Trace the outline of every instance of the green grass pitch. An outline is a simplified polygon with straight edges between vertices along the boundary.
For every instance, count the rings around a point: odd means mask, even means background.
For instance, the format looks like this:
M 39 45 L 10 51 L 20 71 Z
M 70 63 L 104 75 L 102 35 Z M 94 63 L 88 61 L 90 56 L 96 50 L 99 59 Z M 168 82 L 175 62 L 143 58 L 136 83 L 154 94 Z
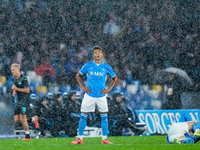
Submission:
M 111 145 L 107 144 L 101 144 L 101 138 L 84 138 L 84 143 L 80 145 L 72 145 L 71 142 L 76 138 L 48 138 L 36 139 L 32 139 L 29 141 L 23 141 L 19 139 L 1 139 L 0 142 L 0 150 L 130 150 L 180 150 L 198 150 L 200 147 L 200 142 L 195 144 L 184 144 L 180 145 L 174 144 L 168 144 L 166 138 L 166 136 L 124 136 L 122 137 L 108 137 L 108 138 L 113 144 Z

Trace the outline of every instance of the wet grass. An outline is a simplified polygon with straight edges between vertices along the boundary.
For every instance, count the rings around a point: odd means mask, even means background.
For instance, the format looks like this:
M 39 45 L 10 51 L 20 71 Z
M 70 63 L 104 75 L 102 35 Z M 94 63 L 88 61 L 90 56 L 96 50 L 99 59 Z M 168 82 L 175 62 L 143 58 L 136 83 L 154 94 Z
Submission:
M 76 138 L 48 138 L 36 139 L 32 139 L 29 141 L 23 141 L 19 139 L 14 139 L 0 140 L 0 150 L 108 150 L 129 150 L 127 149 L 134 150 L 184 150 L 191 149 L 195 150 L 199 149 L 200 145 L 200 142 L 193 144 L 182 145 L 170 144 L 167 143 L 166 136 L 131 136 L 133 137 L 128 136 L 126 137 L 111 137 L 107 138 L 114 144 L 110 145 L 101 144 L 101 138 L 84 138 L 84 143 L 81 145 L 72 145 L 71 142 Z

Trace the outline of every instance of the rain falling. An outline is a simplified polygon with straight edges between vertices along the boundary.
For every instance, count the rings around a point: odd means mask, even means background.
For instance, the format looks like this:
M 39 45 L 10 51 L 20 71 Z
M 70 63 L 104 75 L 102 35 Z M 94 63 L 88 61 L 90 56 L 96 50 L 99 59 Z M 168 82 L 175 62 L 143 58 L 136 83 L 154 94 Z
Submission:
M 200 113 L 199 107 L 200 77 L 200 31 L 200 1 L 194 0 L 77 0 L 0 0 L 0 139 L 46 138 L 59 137 L 63 138 L 80 136 L 84 124 L 80 120 L 87 120 L 82 137 L 99 137 L 103 135 L 103 143 L 107 136 L 133 136 L 166 135 L 170 125 L 179 121 L 199 121 Z M 87 100 L 87 104 L 95 104 L 87 107 L 83 100 Z M 102 104 L 98 102 L 105 98 L 106 102 Z M 107 119 L 108 130 L 105 126 Z

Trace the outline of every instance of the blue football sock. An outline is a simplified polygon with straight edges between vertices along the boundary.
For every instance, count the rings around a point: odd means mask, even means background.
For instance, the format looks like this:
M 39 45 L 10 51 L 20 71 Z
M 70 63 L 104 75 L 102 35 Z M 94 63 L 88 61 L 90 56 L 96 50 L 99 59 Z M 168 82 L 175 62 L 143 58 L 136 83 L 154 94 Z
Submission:
M 194 141 L 192 138 L 183 138 L 182 140 L 186 141 L 187 144 L 191 144 L 195 142 Z
M 86 127 L 86 124 L 87 114 L 83 113 L 81 113 L 81 117 L 79 123 L 79 135 L 83 135 L 85 127 Z
M 195 137 L 190 135 L 187 133 L 183 135 L 185 135 L 185 136 L 194 140 L 194 143 L 198 142 L 200 139 L 200 138 Z
M 193 129 L 195 133 L 195 130 L 200 129 L 200 122 L 196 122 L 193 126 Z
M 108 130 L 108 118 L 107 113 L 103 113 L 105 114 L 101 114 L 101 125 L 102 131 L 103 133 L 102 132 L 103 136 L 107 136 Z

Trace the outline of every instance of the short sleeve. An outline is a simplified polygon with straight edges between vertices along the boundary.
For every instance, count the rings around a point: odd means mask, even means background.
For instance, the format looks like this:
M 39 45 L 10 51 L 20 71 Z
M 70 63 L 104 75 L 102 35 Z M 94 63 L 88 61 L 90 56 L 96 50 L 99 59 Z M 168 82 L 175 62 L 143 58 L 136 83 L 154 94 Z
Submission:
M 112 78 L 116 75 L 111 66 L 109 64 L 108 67 L 107 66 L 109 76 Z
M 24 87 L 24 88 L 28 88 L 29 86 L 27 77 L 24 77 L 23 83 Z
M 88 69 L 88 63 L 86 63 L 80 70 L 79 72 L 83 75 L 86 73 L 87 73 Z

